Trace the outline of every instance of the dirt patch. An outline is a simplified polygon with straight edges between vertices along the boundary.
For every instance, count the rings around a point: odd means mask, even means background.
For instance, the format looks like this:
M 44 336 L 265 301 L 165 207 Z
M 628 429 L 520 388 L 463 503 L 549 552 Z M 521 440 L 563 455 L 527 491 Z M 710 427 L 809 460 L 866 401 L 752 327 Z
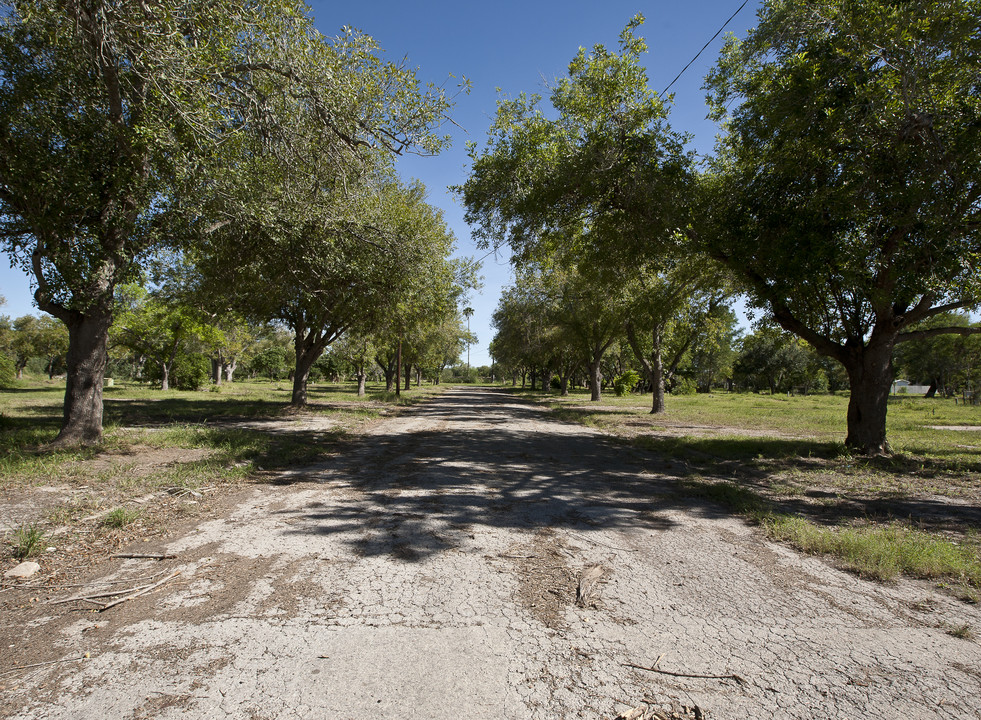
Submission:
M 516 596 L 518 603 L 543 624 L 552 629 L 563 628 L 565 609 L 576 602 L 576 576 L 567 563 L 570 553 L 563 541 L 550 527 L 538 531 L 531 542 L 510 549 L 501 555 L 513 562 L 515 574 L 519 581 Z

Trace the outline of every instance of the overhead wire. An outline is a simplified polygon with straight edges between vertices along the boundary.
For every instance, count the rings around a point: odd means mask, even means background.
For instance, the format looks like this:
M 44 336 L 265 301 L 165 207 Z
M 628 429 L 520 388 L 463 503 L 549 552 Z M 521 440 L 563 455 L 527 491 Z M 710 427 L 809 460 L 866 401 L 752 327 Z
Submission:
M 748 0 L 744 0 L 737 10 L 731 15 L 713 36 L 678 74 L 667 86 L 662 92 L 660 96 L 664 96 L 670 88 L 698 58 L 705 50 L 721 33 L 743 8 L 748 4 Z

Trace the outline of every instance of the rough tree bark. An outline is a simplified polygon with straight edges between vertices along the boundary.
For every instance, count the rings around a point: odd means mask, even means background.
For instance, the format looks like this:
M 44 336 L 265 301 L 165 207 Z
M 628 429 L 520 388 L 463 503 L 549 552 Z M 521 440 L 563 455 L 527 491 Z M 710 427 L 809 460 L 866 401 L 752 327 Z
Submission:
M 881 455 L 890 454 L 890 447 L 886 438 L 886 418 L 890 391 L 894 376 L 892 361 L 894 343 L 892 338 L 886 338 L 879 342 L 869 344 L 863 351 L 853 353 L 844 364 L 850 383 L 850 395 L 847 413 L 847 427 L 846 446 L 867 455 Z
M 109 329 L 112 319 L 111 311 L 106 308 L 97 308 L 85 314 L 58 308 L 57 316 L 67 324 L 69 336 L 69 348 L 66 358 L 66 388 L 62 428 L 52 445 L 60 447 L 97 444 L 101 439 L 103 412 L 103 384 L 108 356 L 107 350 Z M 48 308 L 41 306 L 45 311 L 52 312 Z
M 594 348 L 594 351 L 591 356 L 589 363 L 589 375 L 591 395 L 591 401 L 601 401 L 601 387 L 602 377 L 601 373 L 602 349 L 597 352 L 598 348 Z

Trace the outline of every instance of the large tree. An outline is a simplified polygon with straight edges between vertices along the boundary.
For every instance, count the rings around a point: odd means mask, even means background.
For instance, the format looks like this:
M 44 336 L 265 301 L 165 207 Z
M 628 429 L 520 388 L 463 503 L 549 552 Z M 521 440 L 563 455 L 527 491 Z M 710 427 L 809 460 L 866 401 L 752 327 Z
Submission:
M 858 453 L 888 453 L 885 423 L 895 344 L 946 332 L 967 333 L 977 329 L 961 327 L 917 328 L 917 324 L 936 315 L 976 306 L 981 217 L 981 1 L 913 2 L 826 0 L 771 0 L 762 7 L 759 25 L 742 41 L 730 39 L 707 83 L 716 118 L 726 123 L 713 178 L 706 183 L 714 227 L 698 236 L 706 250 L 727 264 L 745 283 L 756 306 L 768 310 L 780 325 L 845 366 L 850 382 L 846 445 Z
M 136 2 L 23 0 L 7 8 L 0 23 L 0 241 L 34 276 L 37 306 L 64 321 L 71 335 L 63 423 L 56 444 L 96 443 L 102 433 L 102 384 L 115 285 L 131 277 L 143 254 L 163 241 L 161 217 L 174 207 L 185 207 L 190 199 L 178 200 L 189 176 L 223 172 L 223 154 L 248 135 L 275 141 L 294 116 L 313 117 L 335 142 L 329 145 L 334 161 L 343 162 L 350 151 L 379 146 L 394 151 L 439 143 L 431 131 L 442 119 L 447 104 L 441 91 L 420 91 L 411 72 L 381 61 L 371 39 L 351 32 L 331 42 L 314 31 L 306 6 L 294 0 L 167 0 L 152 3 Z M 311 150 L 299 144 L 282 145 L 296 158 Z
M 555 82 L 546 109 L 538 95 L 501 100 L 485 147 L 471 146 L 472 172 L 460 190 L 475 236 L 488 245 L 510 244 L 516 263 L 543 262 L 575 271 L 610 302 L 595 305 L 576 320 L 598 327 L 604 323 L 599 314 L 589 318 L 588 313 L 611 309 L 629 296 L 643 320 L 637 330 L 654 339 L 655 353 L 642 359 L 654 389 L 653 410 L 663 411 L 663 384 L 660 371 L 660 342 L 667 321 L 697 288 L 691 280 L 674 281 L 679 263 L 684 264 L 687 250 L 680 244 L 678 230 L 690 224 L 686 192 L 693 179 L 693 156 L 685 150 L 686 136 L 673 131 L 667 121 L 669 103 L 650 88 L 642 61 L 647 44 L 634 33 L 644 20 L 637 15 L 621 33 L 618 52 L 597 44 L 590 52 L 582 48 L 569 66 L 568 75 Z M 598 372 L 597 351 L 612 338 L 592 342 L 591 372 Z

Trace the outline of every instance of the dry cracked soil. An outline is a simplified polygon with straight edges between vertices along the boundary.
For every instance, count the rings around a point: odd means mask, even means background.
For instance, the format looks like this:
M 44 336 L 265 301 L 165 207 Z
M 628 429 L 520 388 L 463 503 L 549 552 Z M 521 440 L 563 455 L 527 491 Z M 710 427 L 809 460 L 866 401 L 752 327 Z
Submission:
M 979 626 L 980 612 L 925 583 L 905 579 L 894 584 L 872 583 L 764 539 L 758 530 L 716 506 L 678 494 L 672 467 L 655 455 L 622 445 L 588 428 L 551 420 L 545 411 L 490 389 L 457 389 L 369 430 L 350 452 L 323 464 L 283 473 L 271 484 L 248 488 L 219 516 L 176 533 L 151 548 L 174 558 L 106 560 L 80 593 L 165 583 L 101 613 L 84 601 L 36 605 L 29 621 L 5 618 L 6 657 L 0 664 L 0 716 L 21 718 L 715 718 L 981 718 L 981 645 L 950 634 L 949 627 Z M 26 643 L 51 664 L 34 665 L 17 649 Z

